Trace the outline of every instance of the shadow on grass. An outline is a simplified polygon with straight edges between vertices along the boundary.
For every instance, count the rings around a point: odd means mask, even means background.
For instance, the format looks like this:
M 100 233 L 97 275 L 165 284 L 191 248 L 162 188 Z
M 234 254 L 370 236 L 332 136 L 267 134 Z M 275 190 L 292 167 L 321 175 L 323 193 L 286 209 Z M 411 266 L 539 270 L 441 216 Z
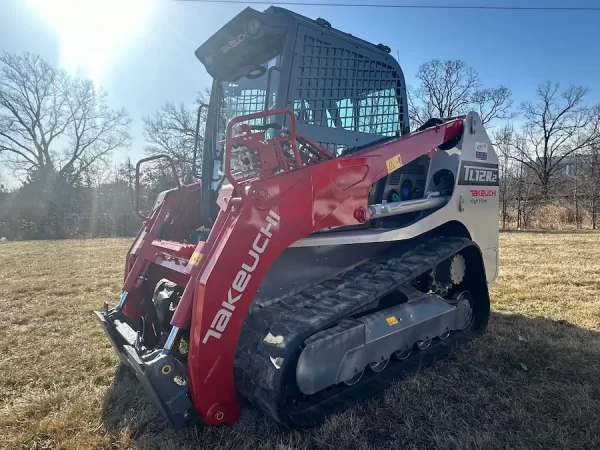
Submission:
M 449 360 L 442 361 L 401 383 L 396 383 L 384 393 L 330 418 L 324 425 L 310 430 L 299 431 L 284 429 L 248 406 L 243 407 L 240 419 L 231 427 L 207 427 L 201 424 L 178 430 L 169 429 L 130 371 L 121 367 L 105 398 L 102 418 L 106 428 L 116 441 L 126 435 L 137 449 L 185 449 L 199 448 L 250 449 L 269 448 L 286 449 L 308 448 L 327 449 L 419 448 L 438 449 L 532 449 L 600 449 L 600 334 L 559 321 L 493 313 L 487 335 L 455 353 Z

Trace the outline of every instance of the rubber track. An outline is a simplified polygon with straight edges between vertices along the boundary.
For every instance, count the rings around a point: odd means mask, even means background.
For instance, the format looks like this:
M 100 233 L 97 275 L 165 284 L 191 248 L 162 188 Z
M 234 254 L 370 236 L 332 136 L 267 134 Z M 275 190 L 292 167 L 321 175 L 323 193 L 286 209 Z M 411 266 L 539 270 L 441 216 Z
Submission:
M 463 343 L 471 338 L 470 333 L 455 333 L 446 341 L 437 341 L 427 350 L 413 355 L 405 361 L 392 364 L 378 374 L 365 372 L 362 380 L 353 387 L 340 386 L 328 389 L 294 405 L 287 401 L 286 383 L 295 384 L 295 364 L 303 343 L 311 335 L 368 306 L 400 286 L 409 284 L 414 278 L 433 268 L 439 263 L 472 244 L 469 239 L 444 237 L 437 237 L 426 240 L 411 241 L 400 244 L 393 249 L 339 275 L 284 298 L 277 303 L 259 310 L 247 318 L 239 337 L 235 365 L 236 389 L 249 401 L 277 421 L 293 427 L 311 427 L 323 421 L 327 415 L 343 409 L 353 402 L 367 398 L 384 389 L 393 381 L 415 372 L 447 354 L 454 345 Z M 269 332 L 274 336 L 284 336 L 284 341 L 277 345 L 264 343 L 264 338 Z M 278 370 L 272 360 L 283 357 L 283 364 Z

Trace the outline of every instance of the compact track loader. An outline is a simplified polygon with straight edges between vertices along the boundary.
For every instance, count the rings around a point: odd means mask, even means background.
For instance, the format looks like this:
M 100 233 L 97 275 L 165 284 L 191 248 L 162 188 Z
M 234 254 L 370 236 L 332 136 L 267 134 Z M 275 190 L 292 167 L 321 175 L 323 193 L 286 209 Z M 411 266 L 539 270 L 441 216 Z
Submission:
M 127 254 L 123 292 L 114 309 L 106 304 L 96 315 L 124 364 L 130 367 L 172 426 L 180 426 L 199 414 L 208 425 L 233 424 L 239 415 L 239 402 L 244 398 L 275 420 L 293 427 L 309 427 L 319 423 L 329 414 L 383 390 L 390 384 L 445 356 L 486 329 L 489 315 L 489 289 L 498 272 L 498 159 L 478 115 L 472 112 L 462 117 L 431 119 L 415 132 L 409 131 L 404 74 L 386 46 L 372 44 L 337 30 L 323 19 L 313 20 L 273 6 L 262 13 L 248 7 L 197 49 L 196 56 L 214 79 L 207 114 L 199 181 L 162 192 L 148 216 L 136 209 L 145 222 Z

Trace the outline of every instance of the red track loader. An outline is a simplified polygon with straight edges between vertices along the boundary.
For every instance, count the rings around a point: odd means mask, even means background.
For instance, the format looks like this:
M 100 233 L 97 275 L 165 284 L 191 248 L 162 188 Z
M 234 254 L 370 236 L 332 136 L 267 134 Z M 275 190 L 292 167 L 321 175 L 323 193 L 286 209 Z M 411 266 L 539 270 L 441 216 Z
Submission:
M 387 46 L 370 43 L 335 29 L 323 19 L 312 20 L 284 9 L 272 7 L 261 13 L 247 7 L 196 50 L 196 56 L 214 79 L 204 133 L 200 181 L 161 193 L 145 220 L 127 256 L 123 292 L 116 306 L 95 313 L 123 362 L 132 369 L 172 426 L 180 426 L 199 414 L 208 425 L 233 424 L 238 416 L 242 396 L 275 420 L 293 427 L 310 427 L 354 401 L 361 400 L 442 357 L 486 330 L 489 314 L 489 288 L 496 277 L 498 238 L 498 159 L 477 113 L 453 118 L 431 119 L 415 132 L 409 132 L 405 84 L 402 72 Z

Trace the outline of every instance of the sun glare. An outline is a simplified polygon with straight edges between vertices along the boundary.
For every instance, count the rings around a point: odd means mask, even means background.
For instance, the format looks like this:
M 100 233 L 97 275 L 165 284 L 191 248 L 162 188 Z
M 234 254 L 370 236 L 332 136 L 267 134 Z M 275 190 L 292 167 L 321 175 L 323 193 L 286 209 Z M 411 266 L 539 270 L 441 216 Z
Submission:
M 29 0 L 35 11 L 45 19 L 55 30 L 59 36 L 61 65 L 71 73 L 75 73 L 81 70 L 85 71 L 87 77 L 91 78 L 97 87 L 101 84 L 103 75 L 117 55 L 129 43 L 148 21 L 154 5 L 155 0 L 103 0 L 97 1 L 75 0 Z

